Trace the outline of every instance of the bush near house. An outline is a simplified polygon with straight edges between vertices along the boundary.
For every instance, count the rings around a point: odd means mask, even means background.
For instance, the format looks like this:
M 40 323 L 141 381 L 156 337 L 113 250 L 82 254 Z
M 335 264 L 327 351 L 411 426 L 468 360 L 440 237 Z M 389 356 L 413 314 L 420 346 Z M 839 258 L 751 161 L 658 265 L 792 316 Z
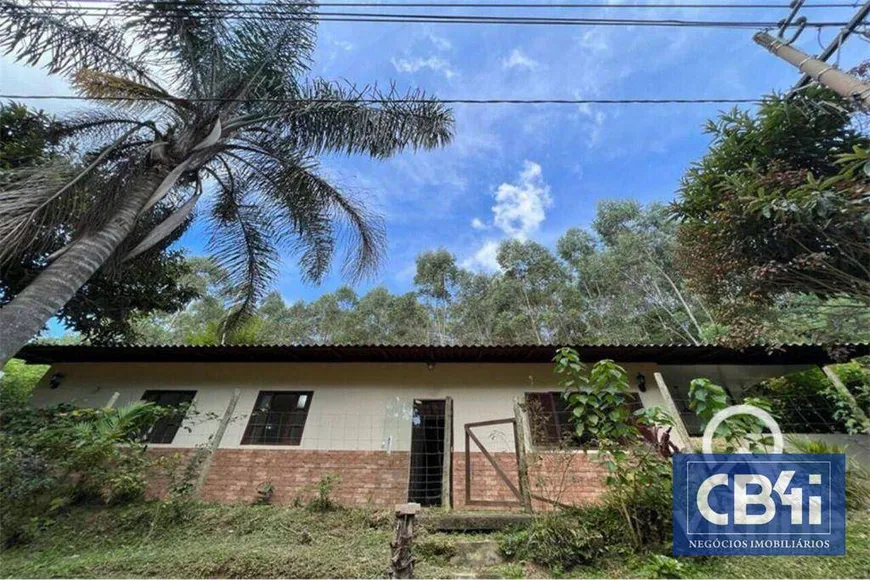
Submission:
M 126 503 L 140 499 L 145 491 L 147 474 L 154 466 L 154 461 L 147 456 L 142 434 L 157 421 L 179 411 L 143 402 L 136 402 L 114 409 L 80 409 L 68 404 L 39 409 L 29 405 L 29 387 L 7 382 L 0 389 L 0 535 L 3 546 L 27 541 L 37 530 L 50 524 L 55 517 L 73 505 L 99 503 L 108 505 Z

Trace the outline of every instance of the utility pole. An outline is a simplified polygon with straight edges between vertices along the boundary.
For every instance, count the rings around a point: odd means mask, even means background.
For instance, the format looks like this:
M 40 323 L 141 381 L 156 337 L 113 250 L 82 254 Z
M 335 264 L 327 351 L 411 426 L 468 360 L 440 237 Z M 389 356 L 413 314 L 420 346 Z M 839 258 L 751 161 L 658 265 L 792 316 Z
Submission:
M 855 101 L 865 108 L 870 109 L 870 86 L 826 63 L 790 46 L 784 41 L 764 32 L 758 32 L 753 37 L 754 41 L 778 57 L 790 63 L 812 79 L 829 88 L 845 98 Z
M 826 62 L 842 45 L 845 41 L 855 30 L 870 14 L 870 0 L 868 0 L 858 11 L 846 26 L 839 33 L 817 58 L 822 61 Z M 808 84 L 812 80 L 811 76 L 804 74 L 792 90 L 792 92 L 800 89 Z

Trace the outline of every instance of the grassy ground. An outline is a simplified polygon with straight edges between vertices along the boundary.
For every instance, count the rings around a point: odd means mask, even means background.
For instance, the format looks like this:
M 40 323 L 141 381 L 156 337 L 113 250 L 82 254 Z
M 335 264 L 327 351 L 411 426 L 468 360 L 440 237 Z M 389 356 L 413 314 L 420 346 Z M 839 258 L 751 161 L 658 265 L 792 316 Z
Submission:
M 317 514 L 303 509 L 262 506 L 196 506 L 173 521 L 170 510 L 153 504 L 124 508 L 76 510 L 38 534 L 32 543 L 0 552 L 0 576 L 9 577 L 384 577 L 392 532 L 392 514 L 350 510 Z M 870 513 L 850 515 L 847 557 L 784 557 L 683 559 L 686 577 L 707 578 L 753 578 L 776 577 L 807 578 L 838 577 L 864 578 L 870 576 Z M 451 577 L 474 574 L 478 577 L 497 578 L 547 577 L 553 573 L 524 563 L 508 563 L 477 570 L 460 569 L 450 564 L 454 543 L 487 538 L 428 533 L 424 530 L 416 543 L 417 577 Z M 564 575 L 582 577 L 644 577 L 647 558 L 639 556 L 611 560 L 604 568 L 581 568 Z

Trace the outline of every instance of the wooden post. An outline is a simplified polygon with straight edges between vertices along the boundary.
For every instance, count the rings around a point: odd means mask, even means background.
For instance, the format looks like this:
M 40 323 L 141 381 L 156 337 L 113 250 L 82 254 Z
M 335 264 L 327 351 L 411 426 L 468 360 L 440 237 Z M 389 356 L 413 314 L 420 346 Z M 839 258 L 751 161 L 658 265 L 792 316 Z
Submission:
M 235 389 L 222 417 L 217 429 L 207 447 L 207 453 L 200 468 L 194 491 L 198 494 L 204 485 L 208 475 L 213 459 L 214 454 L 219 447 L 227 427 L 232 417 L 241 394 L 241 389 Z
M 863 433 L 870 434 L 870 420 L 858 404 L 854 397 L 830 365 L 822 366 L 823 372 L 832 383 L 840 396 L 844 400 L 848 403 L 855 419 L 863 426 Z
M 452 482 L 453 436 L 453 399 L 450 397 L 445 397 L 445 404 L 444 435 L 443 450 L 442 479 L 442 506 L 452 510 Z
M 674 422 L 674 428 L 683 445 L 680 451 L 691 452 L 695 452 L 695 447 L 688 433 L 688 431 L 682 419 L 680 412 L 675 403 L 665 382 L 661 373 L 655 371 L 654 377 L 669 414 L 670 414 Z
M 532 513 L 532 507 L 525 439 L 525 414 L 522 407 L 522 398 L 517 396 L 514 400 L 514 406 L 515 422 L 514 427 L 516 452 L 517 456 L 519 488 L 524 511 L 528 513 Z
M 414 523 L 415 517 L 421 507 L 419 503 L 408 503 L 396 505 L 396 520 L 395 537 L 391 545 L 392 552 L 388 573 L 390 579 L 408 579 L 413 577 L 414 559 L 412 555 L 412 547 L 414 531 Z

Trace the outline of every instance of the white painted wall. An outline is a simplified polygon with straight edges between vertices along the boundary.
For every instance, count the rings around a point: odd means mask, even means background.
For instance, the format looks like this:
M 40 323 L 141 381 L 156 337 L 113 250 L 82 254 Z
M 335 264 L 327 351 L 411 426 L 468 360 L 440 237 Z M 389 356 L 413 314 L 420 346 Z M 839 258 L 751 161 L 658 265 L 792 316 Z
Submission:
M 314 392 L 300 447 L 287 448 L 347 450 L 410 449 L 411 415 L 414 399 L 442 399 L 448 396 L 454 399 L 454 450 L 464 452 L 464 424 L 513 417 L 513 400 L 528 391 L 560 391 L 550 364 L 438 364 L 431 371 L 422 363 L 101 363 L 55 364 L 34 392 L 34 403 L 41 406 L 65 402 L 86 406 L 104 406 L 116 390 L 121 394 L 117 405 L 139 400 L 147 389 L 174 390 L 197 390 L 193 403 L 198 413 L 186 420 L 171 447 L 189 447 L 205 443 L 217 427 L 235 388 L 240 388 L 242 393 L 221 444 L 222 448 L 238 448 L 260 390 L 309 390 Z M 647 376 L 647 391 L 639 395 L 646 407 L 664 404 L 652 377 L 657 365 L 645 363 L 624 364 L 632 384 L 639 371 Z M 475 429 L 475 433 L 490 451 L 513 451 L 513 432 L 507 426 Z M 59 389 L 48 389 L 49 377 L 55 373 L 64 374 Z M 274 448 L 283 446 L 249 446 L 244 448 Z

